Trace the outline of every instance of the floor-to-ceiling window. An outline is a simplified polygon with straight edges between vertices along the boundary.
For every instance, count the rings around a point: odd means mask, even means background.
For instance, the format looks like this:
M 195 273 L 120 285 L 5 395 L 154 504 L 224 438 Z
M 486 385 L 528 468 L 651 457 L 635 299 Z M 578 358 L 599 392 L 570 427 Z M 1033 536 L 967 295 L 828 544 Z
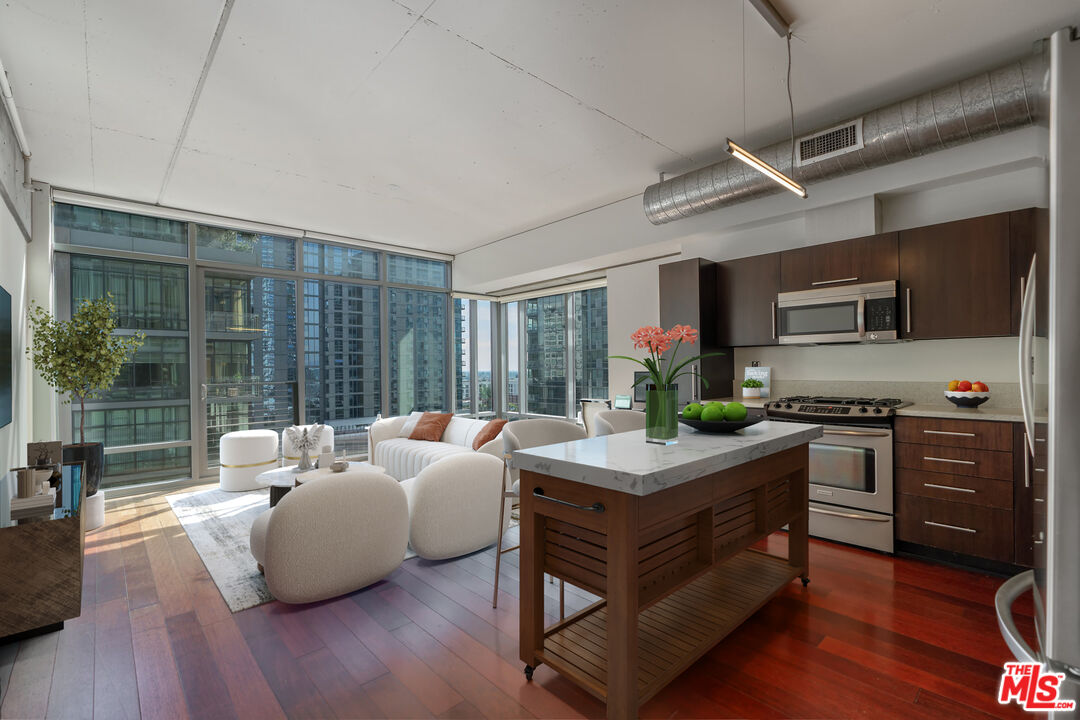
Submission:
M 106 396 L 87 405 L 87 439 L 106 443 L 106 485 L 215 473 L 220 434 L 253 427 L 279 430 L 293 422 L 324 422 L 334 426 L 336 448 L 356 458 L 366 453 L 366 428 L 377 417 L 418 410 L 447 410 L 452 406 L 450 264 L 442 259 L 384 252 L 333 242 L 240 230 L 82 206 L 54 204 L 57 287 L 64 317 L 82 300 L 112 292 L 118 307 L 120 333 L 146 332 L 147 340 Z M 64 421 L 77 429 L 79 416 L 67 409 Z
M 607 316 L 606 287 L 598 286 L 574 291 L 526 298 L 501 304 L 500 334 L 504 368 L 501 378 L 504 412 L 510 415 L 551 415 L 572 418 L 578 414 L 581 399 L 608 397 Z
M 118 333 L 127 334 L 139 330 L 147 336 L 144 343 L 130 361 L 124 365 L 109 394 L 87 401 L 84 428 L 86 442 L 101 442 L 113 450 L 106 457 L 104 486 L 121 484 L 134 477 L 152 479 L 191 472 L 191 441 L 188 298 L 188 269 L 183 266 L 104 257 L 77 255 L 70 257 L 70 312 L 74 312 L 83 301 L 111 295 L 117 309 Z M 77 439 L 81 413 L 76 405 L 71 408 L 72 437 Z M 115 452 L 119 448 L 130 448 L 143 445 L 146 449 Z
M 575 405 L 583 399 L 608 399 L 608 354 L 606 288 L 591 288 L 573 293 L 574 318 L 573 322 L 574 352 Z

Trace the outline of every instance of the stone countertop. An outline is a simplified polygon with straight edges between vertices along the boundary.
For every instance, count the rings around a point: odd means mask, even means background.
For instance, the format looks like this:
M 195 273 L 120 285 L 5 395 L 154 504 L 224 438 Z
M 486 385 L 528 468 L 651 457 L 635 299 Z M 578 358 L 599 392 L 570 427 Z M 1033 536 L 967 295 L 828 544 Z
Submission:
M 809 442 L 822 436 L 824 430 L 818 425 L 764 421 L 730 434 L 707 434 L 680 424 L 678 444 L 667 446 L 645 442 L 644 430 L 634 431 L 515 451 L 511 462 L 513 467 L 639 496 L 647 495 Z
M 1009 422 L 1024 422 L 1021 408 L 995 407 L 985 404 L 977 408 L 961 408 L 948 403 L 939 404 L 935 403 L 917 403 L 896 410 L 897 416 L 927 417 L 966 420 L 975 420 Z M 1036 410 L 1034 419 L 1038 422 L 1045 422 L 1047 418 L 1046 410 Z

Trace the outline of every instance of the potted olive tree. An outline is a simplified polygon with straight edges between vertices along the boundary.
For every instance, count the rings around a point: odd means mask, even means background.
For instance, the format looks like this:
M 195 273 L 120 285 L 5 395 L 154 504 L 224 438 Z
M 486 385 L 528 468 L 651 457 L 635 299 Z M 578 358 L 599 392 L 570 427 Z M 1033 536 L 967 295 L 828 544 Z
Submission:
M 64 447 L 64 461 L 69 462 L 86 461 L 86 491 L 88 497 L 98 491 L 104 467 L 104 447 L 102 442 L 86 443 L 84 434 L 85 400 L 99 396 L 111 388 L 122 367 L 142 345 L 145 338 L 143 332 L 125 336 L 114 335 L 116 307 L 110 295 L 94 300 L 83 300 L 69 321 L 61 321 L 39 306 L 33 305 L 28 317 L 33 331 L 32 345 L 26 351 L 35 367 L 47 384 L 66 396 L 64 402 L 78 400 L 80 408 L 79 442 Z

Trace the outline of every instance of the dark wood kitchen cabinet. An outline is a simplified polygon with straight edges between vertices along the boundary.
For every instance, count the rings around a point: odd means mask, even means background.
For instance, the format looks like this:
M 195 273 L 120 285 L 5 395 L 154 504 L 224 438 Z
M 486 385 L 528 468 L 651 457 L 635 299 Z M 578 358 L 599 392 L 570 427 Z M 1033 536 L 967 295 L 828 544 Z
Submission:
M 689 325 L 699 330 L 699 345 L 690 352 L 683 350 L 679 355 L 716 352 L 724 352 L 723 356 L 704 358 L 699 364 L 703 381 L 700 393 L 713 393 L 705 396 L 725 396 L 732 391 L 732 381 L 734 377 L 734 354 L 730 347 L 721 347 L 718 343 L 716 263 L 700 258 L 696 258 L 659 265 L 660 324 L 666 330 L 677 324 Z M 702 395 L 692 390 L 689 375 L 678 380 L 680 404 L 702 399 Z
M 1049 221 L 1048 210 L 1044 208 L 1030 208 L 1009 213 L 1010 231 L 1010 260 L 1012 275 L 1010 288 L 1011 310 L 1011 335 L 1020 335 L 1021 305 L 1033 254 L 1038 253 L 1038 276 L 1044 278 L 1050 277 L 1046 271 L 1049 259 Z M 1040 308 L 1036 315 L 1036 335 L 1046 337 L 1047 308 L 1046 301 L 1048 295 L 1044 287 L 1036 287 Z
M 1010 236 L 1010 213 L 1001 213 L 899 232 L 899 296 L 901 336 L 907 339 L 927 339 L 1002 336 L 1012 335 L 1012 305 L 1013 301 Z
M 736 347 L 774 345 L 778 343 L 777 336 L 776 300 L 780 285 L 780 253 L 771 253 L 717 263 L 717 296 L 718 342 L 721 346 Z
M 876 235 L 795 249 L 781 253 L 781 271 L 780 292 L 786 292 L 806 290 L 848 284 L 878 282 L 898 279 L 898 233 L 890 232 Z

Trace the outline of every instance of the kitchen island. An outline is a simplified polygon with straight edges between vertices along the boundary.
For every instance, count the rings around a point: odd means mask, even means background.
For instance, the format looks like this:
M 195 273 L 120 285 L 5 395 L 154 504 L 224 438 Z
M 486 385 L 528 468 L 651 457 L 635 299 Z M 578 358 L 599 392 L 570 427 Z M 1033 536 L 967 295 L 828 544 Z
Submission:
M 808 443 L 822 435 L 822 426 L 765 421 L 729 435 L 704 434 L 682 427 L 677 446 L 646 444 L 643 430 L 517 451 L 511 461 L 521 477 L 520 655 L 528 677 L 543 662 L 607 703 L 607 718 L 636 718 L 639 707 L 797 577 L 808 583 Z M 544 628 L 544 572 L 601 596 L 602 600 L 549 627 Z M 789 528 L 788 558 L 774 556 L 749 547 L 787 524 Z

